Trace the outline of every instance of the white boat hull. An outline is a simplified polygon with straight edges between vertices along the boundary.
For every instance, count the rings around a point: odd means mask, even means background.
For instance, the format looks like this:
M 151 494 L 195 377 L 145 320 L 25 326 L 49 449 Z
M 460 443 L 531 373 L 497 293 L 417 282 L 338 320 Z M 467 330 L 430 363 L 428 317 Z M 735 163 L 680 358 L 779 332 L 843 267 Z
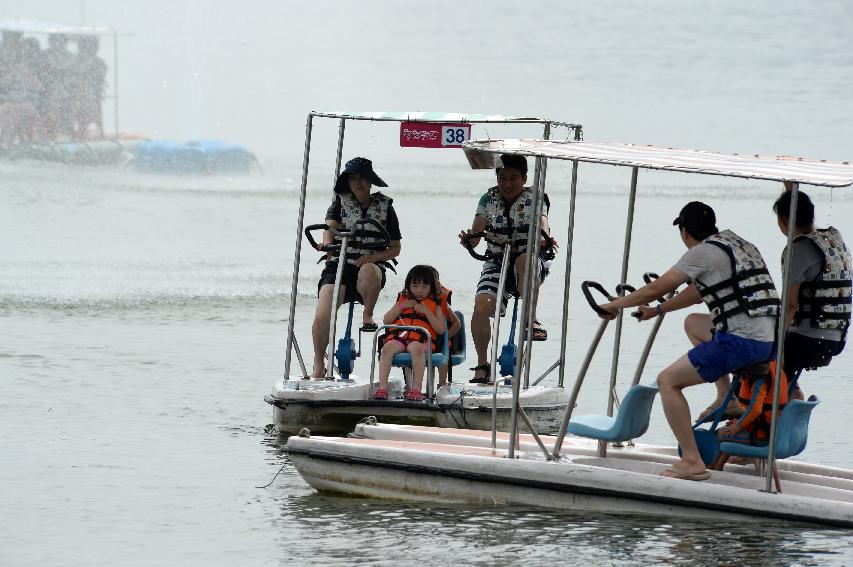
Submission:
M 350 382 L 300 380 L 296 378 L 287 381 L 279 380 L 265 400 L 274 407 L 274 422 L 279 432 L 286 434 L 295 434 L 305 427 L 315 434 L 346 433 L 352 431 L 358 422 L 369 416 L 374 416 L 384 423 L 395 423 L 453 428 L 492 430 L 492 386 L 465 385 L 439 389 L 436 393 L 434 402 L 412 402 L 401 399 L 402 385 L 400 380 L 391 383 L 389 400 L 372 400 L 368 381 L 354 376 Z M 568 401 L 568 395 L 564 388 L 533 387 L 521 392 L 521 402 L 535 430 L 541 433 L 550 433 L 557 430 Z M 510 422 L 511 387 L 500 385 L 498 389 L 496 418 L 498 430 L 508 431 Z M 522 432 L 527 430 L 522 423 Z
M 408 436 L 410 440 L 368 438 L 356 439 L 290 437 L 287 447 L 291 460 L 307 482 L 317 490 L 376 498 L 488 504 L 519 504 L 598 512 L 695 517 L 707 519 L 814 524 L 853 527 L 853 472 L 806 464 L 800 472 L 781 465 L 783 494 L 763 493 L 764 478 L 753 474 L 752 467 L 734 466 L 715 473 L 708 482 L 691 482 L 657 476 L 676 458 L 673 449 L 648 445 L 611 449 L 605 459 L 594 457 L 595 441 L 568 438 L 559 461 L 547 461 L 527 436 L 522 436 L 522 449 L 515 459 L 507 459 L 505 449 L 481 445 L 491 439 L 480 432 L 443 432 L 435 429 L 386 426 L 362 426 L 357 435 Z M 438 443 L 442 435 L 470 437 L 471 444 Z M 505 433 L 499 443 L 506 444 Z

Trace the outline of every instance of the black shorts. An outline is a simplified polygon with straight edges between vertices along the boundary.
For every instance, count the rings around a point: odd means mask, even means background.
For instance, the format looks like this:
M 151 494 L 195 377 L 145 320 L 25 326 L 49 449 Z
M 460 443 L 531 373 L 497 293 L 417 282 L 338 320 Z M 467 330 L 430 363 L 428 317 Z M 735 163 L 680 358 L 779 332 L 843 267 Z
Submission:
M 845 343 L 809 337 L 799 333 L 789 332 L 786 336 L 784 354 L 784 368 L 790 382 L 797 373 L 805 369 L 814 369 L 820 367 L 827 366 L 833 357 L 837 355 L 843 350 Z
M 341 286 L 345 286 L 344 303 L 352 302 L 363 303 L 363 299 L 357 290 L 357 278 L 359 268 L 351 264 L 345 264 L 341 278 Z M 322 272 L 321 277 L 318 283 L 318 296 L 321 288 L 325 285 L 329 284 L 334 285 L 338 266 L 337 262 L 327 262 Z M 384 288 L 386 281 L 386 268 L 379 264 L 375 264 L 380 268 L 381 276 L 380 289 Z

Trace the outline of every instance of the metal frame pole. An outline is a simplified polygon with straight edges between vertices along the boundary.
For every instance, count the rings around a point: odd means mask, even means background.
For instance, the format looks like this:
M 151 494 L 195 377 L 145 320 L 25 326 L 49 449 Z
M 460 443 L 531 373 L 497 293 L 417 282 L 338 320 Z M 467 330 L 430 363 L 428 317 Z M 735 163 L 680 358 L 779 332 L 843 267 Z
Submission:
M 538 261 L 541 213 L 543 205 L 544 183 L 544 171 L 539 177 L 539 181 L 535 191 L 533 219 L 528 237 L 525 259 L 525 275 L 522 293 L 523 302 L 521 320 L 528 322 L 532 316 L 532 302 L 526 298 L 531 298 L 533 291 L 533 277 L 538 278 L 538 263 L 534 274 L 534 262 Z M 518 426 L 517 419 L 521 381 L 520 379 L 525 358 L 524 348 L 533 333 L 520 332 L 517 341 L 517 359 L 512 383 L 513 397 L 510 420 L 510 435 L 508 457 L 513 459 L 515 455 L 515 440 Z M 541 171 L 545 162 L 545 158 L 537 157 L 537 169 Z M 525 337 L 525 333 L 531 336 Z
M 567 340 L 567 329 L 569 310 L 570 288 L 573 246 L 573 235 L 575 220 L 575 213 L 577 186 L 577 182 L 578 160 L 572 160 L 572 174 L 571 183 L 568 228 L 566 244 L 566 264 L 564 280 L 564 296 L 562 316 L 561 338 L 559 360 L 558 387 L 564 387 Z
M 777 329 L 778 344 L 777 348 L 776 367 L 774 379 L 774 389 L 767 460 L 768 466 L 764 492 L 774 492 L 774 488 L 772 483 L 775 466 L 776 443 L 778 422 L 778 414 L 781 375 L 783 370 L 785 338 L 788 306 L 790 269 L 792 258 L 793 238 L 796 220 L 799 187 L 799 183 L 793 182 L 791 190 L 791 201 L 788 219 L 787 246 L 785 251 L 782 280 L 781 304 Z
M 638 167 L 634 166 L 632 171 L 626 227 L 620 281 L 621 285 L 626 283 L 630 252 L 634 211 L 638 173 Z M 622 310 L 617 313 L 613 352 L 611 362 L 611 369 L 608 393 L 607 415 L 612 417 L 614 406 L 614 391 L 616 384 L 623 318 Z M 605 458 L 607 443 L 603 441 L 598 441 L 598 458 Z M 624 289 L 619 291 L 619 297 L 624 296 Z
M 570 396 L 570 398 L 557 436 L 552 454 L 555 459 L 559 457 L 560 450 L 579 394 L 580 389 L 595 352 L 610 321 L 605 319 L 601 321 L 594 337 L 593 341 L 581 366 Z
M 492 404 L 492 449 L 496 448 L 497 408 L 497 367 L 500 326 L 501 317 L 500 312 L 502 305 L 503 294 L 505 289 L 507 268 L 512 245 L 511 241 L 507 241 L 504 245 L 503 253 L 498 285 L 498 291 L 494 316 L 492 324 L 492 338 L 490 364 L 490 379 L 495 385 L 493 389 Z
M 346 119 L 341 117 L 339 124 L 339 130 L 337 146 L 336 160 L 335 169 L 335 173 L 333 179 L 333 187 L 336 182 L 338 177 L 340 173 L 340 169 L 342 158 L 342 151 L 345 133 L 345 125 Z
M 284 381 L 288 380 L 290 375 L 291 353 L 294 336 L 294 325 L 297 295 L 298 291 L 298 282 L 301 253 L 301 247 L 305 207 L 312 130 L 313 114 L 309 113 L 306 123 L 306 137 L 303 158 L 303 166 L 295 246 L 295 250 L 291 289 L 287 341 L 285 357 L 285 366 Z
M 346 233 L 342 238 L 338 259 L 338 264 L 333 292 L 329 326 L 329 339 L 326 357 L 328 361 L 327 365 L 328 375 L 323 377 L 334 377 L 334 344 L 336 336 L 336 327 L 341 280 L 345 264 L 349 237 L 349 233 Z
M 535 280 L 531 278 L 530 294 L 523 296 L 529 299 L 530 308 L 525 319 L 526 323 L 525 328 L 531 332 L 523 333 L 522 337 L 526 343 L 523 351 L 525 360 L 523 365 L 524 377 L 523 388 L 528 389 L 530 385 L 530 372 L 532 352 L 532 329 L 538 303 L 539 285 L 539 262 L 541 218 L 544 207 L 544 188 L 547 177 L 547 159 L 541 158 L 540 174 L 536 188 L 537 195 L 541 193 L 542 202 L 537 203 L 536 208 L 538 227 L 535 232 L 534 239 L 535 246 L 530 247 L 530 238 L 528 238 L 528 250 L 532 250 L 534 254 L 528 254 L 527 264 L 529 259 L 529 269 L 535 273 Z M 546 123 L 543 136 L 545 140 L 550 139 L 550 123 Z

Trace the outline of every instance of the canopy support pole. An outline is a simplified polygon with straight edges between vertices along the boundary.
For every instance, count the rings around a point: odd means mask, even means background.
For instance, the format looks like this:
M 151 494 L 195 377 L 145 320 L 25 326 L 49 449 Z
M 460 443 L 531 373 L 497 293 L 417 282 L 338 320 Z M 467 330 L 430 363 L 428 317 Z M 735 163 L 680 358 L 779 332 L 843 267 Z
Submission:
M 537 157 L 536 168 L 541 172 L 534 193 L 534 208 L 530 231 L 528 237 L 525 258 L 525 274 L 522 293 L 523 302 L 521 320 L 529 323 L 532 318 L 533 302 L 528 300 L 534 293 L 534 277 L 538 279 L 538 260 L 542 210 L 544 198 L 544 168 L 546 159 L 542 157 Z M 517 339 L 517 355 L 512 384 L 513 395 L 510 420 L 510 435 L 508 457 L 514 459 L 518 426 L 518 413 L 521 379 L 525 358 L 524 344 L 530 343 L 527 339 L 532 338 L 532 333 L 519 332 Z M 499 316 L 501 298 L 497 298 L 495 315 Z M 525 338 L 526 333 L 531 336 Z M 499 340 L 496 336 L 492 340 Z
M 289 311 L 284 380 L 288 380 L 290 375 L 291 355 L 294 338 L 294 325 L 298 285 L 298 281 L 301 253 L 301 247 L 306 198 L 309 160 L 313 120 L 313 114 L 309 114 L 306 123 L 306 136 L 303 157 L 303 166 L 295 246 Z
M 340 173 L 340 169 L 342 158 L 342 151 L 345 133 L 345 125 L 346 119 L 342 117 L 339 122 L 339 130 L 337 146 L 335 171 L 332 183 L 333 188 Z
M 626 284 L 632 234 L 632 230 L 638 173 L 638 167 L 634 166 L 632 170 L 628 209 L 620 280 L 621 284 Z M 611 363 L 610 384 L 608 390 L 607 416 L 612 416 L 614 408 L 614 391 L 616 384 L 623 318 L 622 310 L 618 311 L 616 318 L 616 325 L 612 358 Z M 598 441 L 598 458 L 606 457 L 607 442 L 603 441 Z M 618 294 L 621 298 L 624 294 L 624 290 L 620 287 Z
M 534 238 L 535 250 L 528 246 L 528 250 L 533 250 L 536 254 L 528 255 L 529 265 L 528 269 L 532 271 L 535 279 L 531 279 L 530 294 L 523 297 L 531 299 L 524 303 L 530 303 L 530 308 L 527 315 L 525 328 L 532 332 L 522 333 L 522 338 L 525 338 L 526 347 L 523 351 L 525 355 L 523 388 L 528 390 L 530 381 L 530 363 L 532 355 L 532 334 L 533 324 L 536 317 L 536 308 L 538 304 L 539 284 L 539 258 L 542 210 L 544 209 L 544 202 L 537 205 L 537 213 L 539 221 Z M 544 200 L 544 188 L 547 176 L 547 159 L 542 159 L 539 183 L 534 188 L 542 187 L 540 199 Z M 546 123 L 544 130 L 543 139 L 550 140 L 550 123 Z
M 561 339 L 559 359 L 559 364 L 558 387 L 564 387 L 565 377 L 565 369 L 567 341 L 567 329 L 569 309 L 570 287 L 572 263 L 573 245 L 573 235 L 575 219 L 575 211 L 577 188 L 577 182 L 578 160 L 572 160 L 572 174 L 571 183 L 568 228 L 566 243 L 566 264 L 564 280 L 564 296 L 562 316 Z
M 776 443 L 778 422 L 778 413 L 781 375 L 783 370 L 784 357 L 785 335 L 787 319 L 789 290 L 789 279 L 792 256 L 794 229 L 795 230 L 798 199 L 799 183 L 792 183 L 790 208 L 788 217 L 787 245 L 785 250 L 782 280 L 781 304 L 776 335 L 778 344 L 777 349 L 776 366 L 774 380 L 774 388 L 767 461 L 767 476 L 765 486 L 765 492 L 774 492 L 772 483 L 775 466 Z

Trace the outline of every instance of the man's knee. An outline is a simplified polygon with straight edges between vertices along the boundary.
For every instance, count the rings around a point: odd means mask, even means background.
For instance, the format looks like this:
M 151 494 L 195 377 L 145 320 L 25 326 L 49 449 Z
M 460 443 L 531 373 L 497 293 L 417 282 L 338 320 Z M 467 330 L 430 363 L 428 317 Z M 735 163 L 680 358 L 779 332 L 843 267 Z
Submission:
M 698 313 L 692 313 L 685 317 L 684 322 L 684 327 L 685 333 L 701 340 L 706 341 L 710 339 L 713 325 L 709 316 Z
M 478 294 L 475 298 L 474 309 L 472 318 L 479 320 L 490 317 L 494 314 L 495 302 L 491 296 L 486 294 Z
M 378 285 L 381 277 L 381 269 L 375 264 L 366 264 L 360 267 L 358 273 L 358 284 L 371 284 Z

